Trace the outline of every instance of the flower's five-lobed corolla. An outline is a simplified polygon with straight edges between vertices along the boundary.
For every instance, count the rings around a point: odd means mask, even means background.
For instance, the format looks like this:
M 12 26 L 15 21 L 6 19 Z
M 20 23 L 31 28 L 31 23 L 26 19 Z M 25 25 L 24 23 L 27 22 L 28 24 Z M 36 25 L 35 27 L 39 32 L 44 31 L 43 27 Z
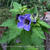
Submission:
M 18 28 L 23 28 L 27 31 L 29 31 L 30 30 L 31 18 L 30 19 L 31 14 L 26 14 L 24 15 L 20 15 L 18 18 L 19 22 L 17 24 Z

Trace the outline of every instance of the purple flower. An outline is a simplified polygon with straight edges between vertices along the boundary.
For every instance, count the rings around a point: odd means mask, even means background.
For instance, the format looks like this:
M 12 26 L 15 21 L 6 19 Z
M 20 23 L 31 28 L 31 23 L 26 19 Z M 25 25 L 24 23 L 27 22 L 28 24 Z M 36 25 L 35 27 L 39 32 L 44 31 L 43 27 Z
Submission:
M 18 18 L 19 21 L 21 21 L 17 23 L 18 28 L 23 28 L 27 31 L 31 30 L 30 29 L 31 20 L 30 16 L 32 16 L 30 14 L 26 14 L 24 15 L 20 15 Z

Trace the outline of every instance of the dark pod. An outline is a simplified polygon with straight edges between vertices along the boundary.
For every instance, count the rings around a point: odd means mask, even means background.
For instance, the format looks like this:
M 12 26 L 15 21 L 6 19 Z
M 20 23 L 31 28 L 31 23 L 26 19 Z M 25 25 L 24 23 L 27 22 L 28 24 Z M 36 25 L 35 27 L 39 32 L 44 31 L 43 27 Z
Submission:
M 35 20 L 34 18 L 33 23 L 36 24 L 36 19 Z
M 32 22 L 35 24 L 36 24 L 36 22 Z

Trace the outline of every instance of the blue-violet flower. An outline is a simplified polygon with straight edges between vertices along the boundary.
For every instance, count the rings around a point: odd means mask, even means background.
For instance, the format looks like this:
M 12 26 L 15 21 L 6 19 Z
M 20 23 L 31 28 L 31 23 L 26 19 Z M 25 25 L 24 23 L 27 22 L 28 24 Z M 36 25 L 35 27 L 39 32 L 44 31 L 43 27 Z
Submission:
M 27 31 L 29 31 L 30 30 L 31 18 L 30 19 L 31 14 L 26 14 L 24 15 L 20 15 L 18 18 L 19 22 L 17 24 L 18 28 L 23 28 Z

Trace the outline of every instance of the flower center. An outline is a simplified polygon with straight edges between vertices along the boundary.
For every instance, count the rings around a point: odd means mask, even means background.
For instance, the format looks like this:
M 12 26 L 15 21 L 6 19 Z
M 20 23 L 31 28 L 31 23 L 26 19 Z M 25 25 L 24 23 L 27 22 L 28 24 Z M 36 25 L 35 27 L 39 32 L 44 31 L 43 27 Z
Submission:
M 30 21 L 27 19 L 25 19 L 25 24 L 27 24 L 28 25 Z

